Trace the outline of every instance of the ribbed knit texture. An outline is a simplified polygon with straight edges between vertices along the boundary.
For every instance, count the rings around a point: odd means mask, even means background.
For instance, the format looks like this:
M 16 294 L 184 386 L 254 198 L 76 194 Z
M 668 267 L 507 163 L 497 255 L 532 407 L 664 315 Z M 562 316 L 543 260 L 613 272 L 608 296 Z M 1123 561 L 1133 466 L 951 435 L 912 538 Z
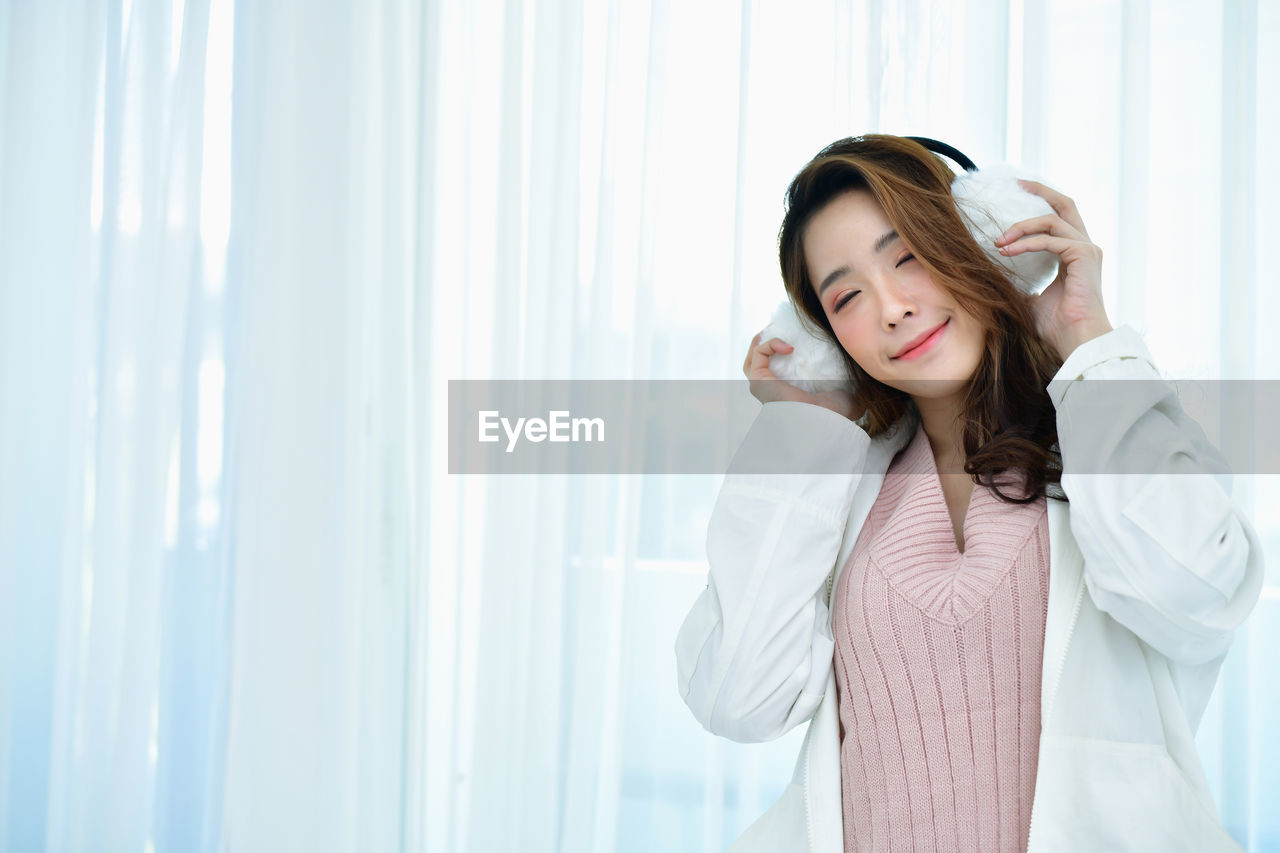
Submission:
M 835 667 L 839 697 L 845 850 L 850 851 L 1026 851 L 1038 753 L 1041 669 L 1048 586 L 1049 537 L 1045 498 L 1023 506 L 1002 501 L 988 488 L 975 484 L 963 525 L 965 552 L 959 552 L 928 438 L 921 427 L 891 465 L 836 588 L 833 601 Z

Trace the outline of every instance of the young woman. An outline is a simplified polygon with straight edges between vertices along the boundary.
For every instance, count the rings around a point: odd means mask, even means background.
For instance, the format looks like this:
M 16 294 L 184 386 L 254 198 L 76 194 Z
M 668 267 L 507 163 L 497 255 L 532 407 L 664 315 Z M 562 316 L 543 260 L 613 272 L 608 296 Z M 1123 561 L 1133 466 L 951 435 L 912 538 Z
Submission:
M 753 340 L 743 368 L 763 406 L 727 473 L 708 530 L 709 582 L 680 629 L 676 644 L 680 692 L 697 719 L 711 732 L 742 742 L 772 740 L 802 722 L 810 723 L 792 781 L 781 799 L 738 840 L 733 851 L 972 850 L 1238 850 L 1219 822 L 1193 739 L 1233 633 L 1257 600 L 1264 572 L 1257 533 L 1227 495 L 1230 479 L 1221 456 L 1183 411 L 1136 331 L 1109 323 L 1100 291 L 1101 256 L 1070 198 L 1036 183 L 1024 187 L 1047 200 L 1055 213 L 1017 223 L 997 242 L 1004 254 L 1051 251 L 1061 259 L 1058 278 L 1037 297 L 1022 294 L 968 232 L 950 193 L 953 174 L 941 159 L 908 138 L 874 135 L 837 141 L 814 158 L 791 183 L 779 243 L 783 278 L 796 311 L 844 349 L 858 392 L 810 394 L 773 377 L 769 358 L 792 348 L 782 339 Z

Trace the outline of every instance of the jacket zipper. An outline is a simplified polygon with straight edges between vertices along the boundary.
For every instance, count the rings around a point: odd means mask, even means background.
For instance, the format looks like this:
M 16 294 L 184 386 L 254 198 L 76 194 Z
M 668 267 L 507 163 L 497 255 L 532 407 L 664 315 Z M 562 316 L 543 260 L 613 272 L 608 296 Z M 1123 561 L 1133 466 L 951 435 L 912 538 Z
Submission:
M 1056 695 L 1060 686 L 1060 681 L 1065 665 L 1065 661 L 1082 606 L 1084 594 L 1084 580 L 1082 575 L 1079 584 L 1068 629 L 1054 677 L 1051 704 L 1056 702 Z M 1032 807 L 1028 831 L 1028 844 L 1031 839 L 1036 837 L 1034 833 L 1036 810 L 1039 798 L 1033 797 Z

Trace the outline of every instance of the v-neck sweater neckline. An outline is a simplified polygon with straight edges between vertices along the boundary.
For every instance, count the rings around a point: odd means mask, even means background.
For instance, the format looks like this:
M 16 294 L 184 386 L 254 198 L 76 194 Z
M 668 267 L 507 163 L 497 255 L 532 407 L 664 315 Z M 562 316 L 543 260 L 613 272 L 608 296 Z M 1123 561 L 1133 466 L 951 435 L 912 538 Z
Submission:
M 1048 509 L 1043 498 L 1024 505 L 1005 502 L 989 487 L 974 483 L 962 526 L 966 549 L 961 553 L 956 544 L 954 527 L 932 450 L 922 424 L 918 426 L 912 439 L 891 463 L 868 522 L 871 538 L 855 546 L 855 553 L 869 548 L 874 563 L 895 589 L 932 618 L 962 622 L 980 609 L 1011 568 L 1025 541 L 1040 524 Z M 1016 477 L 1001 478 L 1002 489 L 1016 493 Z

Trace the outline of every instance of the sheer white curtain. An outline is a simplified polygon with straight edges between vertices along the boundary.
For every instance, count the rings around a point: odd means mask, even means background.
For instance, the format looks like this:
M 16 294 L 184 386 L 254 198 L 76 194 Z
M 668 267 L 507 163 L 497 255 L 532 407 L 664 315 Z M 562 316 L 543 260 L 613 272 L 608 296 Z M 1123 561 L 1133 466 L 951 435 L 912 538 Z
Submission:
M 204 516 L 172 513 L 177 472 L 184 471 L 185 509 L 196 510 L 197 436 L 197 404 L 201 354 L 189 333 L 199 326 L 199 204 L 201 125 L 208 8 L 189 3 L 179 39 L 171 39 L 170 13 L 132 16 L 119 5 L 68 3 L 48 8 L 19 3 L 2 6 L 0 198 L 0 407 L 0 609 L 0 840 L 6 850 L 144 848 L 152 833 L 151 811 L 165 815 L 154 836 L 179 846 L 201 829 L 187 808 L 209 796 L 218 710 L 208 701 L 217 682 L 219 648 L 205 644 L 218 610 L 217 548 L 207 536 L 217 512 L 215 499 Z M 157 754 L 158 733 L 183 729 L 183 748 Z M 207 594 L 210 607 L 192 606 Z
M 774 245 L 785 183 L 816 150 L 840 136 L 872 131 L 934 135 L 984 163 L 1007 158 L 1043 173 L 1073 197 L 1100 246 L 1111 320 L 1141 328 L 1170 377 L 1276 378 L 1280 344 L 1264 324 L 1277 304 L 1259 245 L 1276 216 L 1262 204 L 1280 180 L 1260 141 L 1274 135 L 1280 11 L 1265 3 L 1029 2 L 432 2 L 234 4 L 228 0 L 0 5 L 0 849 L 719 850 L 766 807 L 787 781 L 802 732 L 746 747 L 706 735 L 678 699 L 672 647 L 679 622 L 705 581 L 703 538 L 717 477 L 460 477 L 447 474 L 448 379 L 736 378 L 745 345 L 782 296 Z M 1248 850 L 1279 844 L 1280 738 L 1266 723 L 1280 712 L 1265 653 L 1280 641 L 1280 577 L 1276 572 L 1230 657 L 1199 739 L 1226 825 Z M 1280 489 L 1274 478 L 1238 478 L 1237 495 L 1280 560 Z
M 0 300 L 0 850 L 390 850 L 402 846 L 411 580 L 427 538 L 419 448 L 426 442 L 416 347 L 433 336 L 430 297 L 419 276 L 421 11 L 407 5 L 175 3 L 0 4 Z

